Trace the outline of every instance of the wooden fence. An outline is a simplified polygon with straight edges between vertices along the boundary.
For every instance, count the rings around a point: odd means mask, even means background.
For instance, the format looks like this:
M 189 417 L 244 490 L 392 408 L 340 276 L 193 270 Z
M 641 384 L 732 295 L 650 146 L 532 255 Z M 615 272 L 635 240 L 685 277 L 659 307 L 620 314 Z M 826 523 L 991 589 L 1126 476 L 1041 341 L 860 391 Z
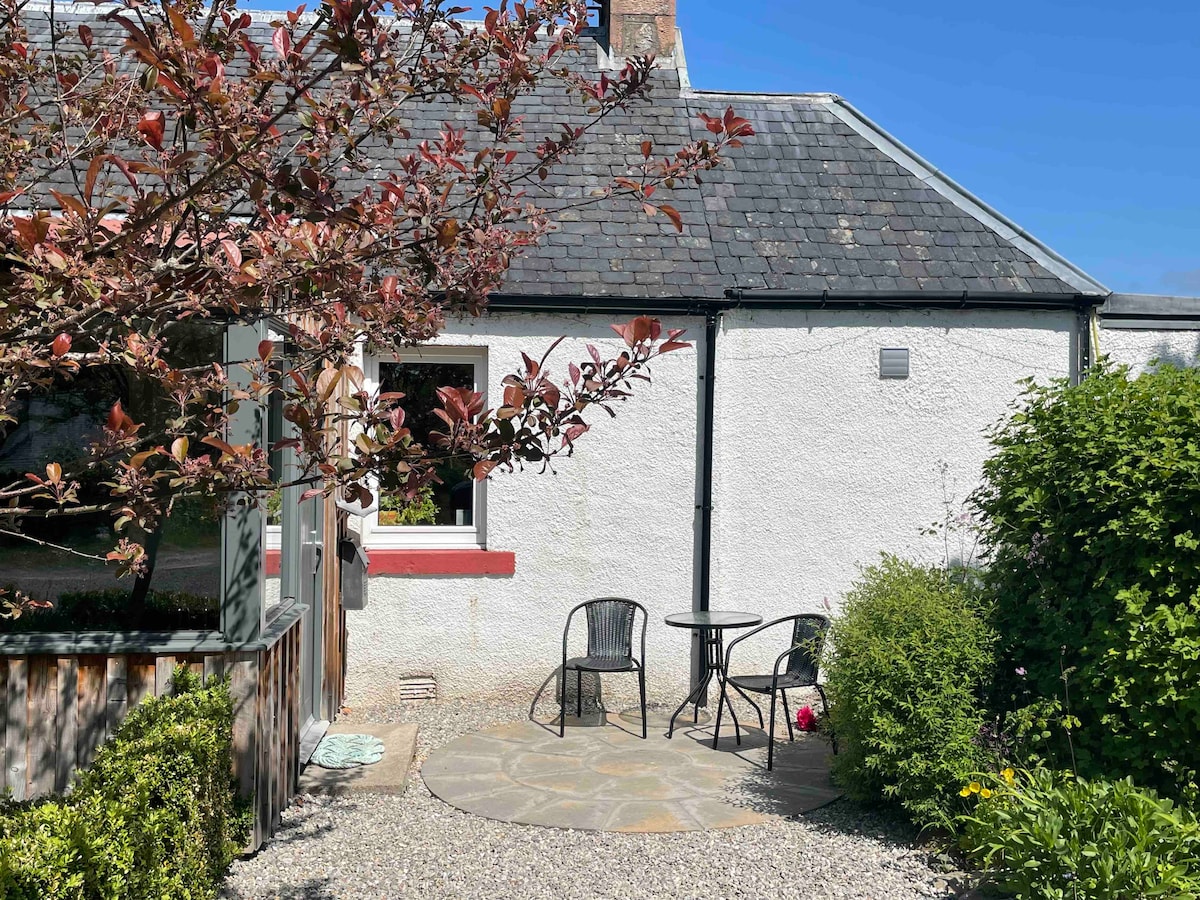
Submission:
M 114 733 L 128 711 L 144 699 L 167 692 L 176 665 L 184 665 L 203 677 L 228 675 L 234 703 L 234 774 L 243 797 L 255 797 L 255 826 L 250 845 L 255 849 L 275 830 L 281 812 L 294 795 L 299 771 L 301 609 L 283 615 L 256 650 L 182 652 L 30 653 L 0 656 L 0 734 L 3 738 L 0 789 L 8 789 L 16 800 L 68 790 L 76 770 L 88 766 L 100 745 Z

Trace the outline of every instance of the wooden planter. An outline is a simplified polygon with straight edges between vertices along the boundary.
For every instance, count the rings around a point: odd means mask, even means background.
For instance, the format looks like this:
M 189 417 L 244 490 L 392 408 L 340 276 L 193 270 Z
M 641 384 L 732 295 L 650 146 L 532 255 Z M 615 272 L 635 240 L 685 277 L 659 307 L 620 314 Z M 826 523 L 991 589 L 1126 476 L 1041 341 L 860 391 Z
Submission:
M 230 645 L 208 633 L 39 635 L 6 636 L 0 647 L 0 732 L 3 738 L 0 786 L 18 800 L 69 790 L 75 771 L 88 766 L 100 745 L 113 735 L 128 711 L 146 698 L 167 693 L 176 665 L 185 665 L 202 676 L 229 676 L 234 705 L 234 774 L 242 796 L 255 798 L 255 819 L 250 848 L 258 848 L 279 823 L 281 812 L 294 795 L 299 772 L 301 623 L 306 610 L 298 605 L 283 612 L 253 645 Z

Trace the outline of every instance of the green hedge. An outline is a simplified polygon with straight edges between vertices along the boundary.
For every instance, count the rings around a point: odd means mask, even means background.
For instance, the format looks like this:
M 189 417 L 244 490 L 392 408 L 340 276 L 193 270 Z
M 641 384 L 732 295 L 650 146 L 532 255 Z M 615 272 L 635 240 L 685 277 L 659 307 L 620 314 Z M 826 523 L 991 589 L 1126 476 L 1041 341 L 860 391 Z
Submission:
M 1165 367 L 1132 379 L 1125 368 L 1101 366 L 1075 387 L 1064 383 L 1028 388 L 1014 414 L 991 437 L 997 453 L 984 464 L 985 484 L 977 495 L 996 591 L 996 627 L 1001 637 L 998 699 L 1030 689 L 1035 699 L 1070 696 L 1071 711 L 1082 723 L 1073 735 L 1081 775 L 1096 777 L 1128 776 L 1171 797 L 1200 799 L 1200 493 L 1200 370 Z M 1060 647 L 1068 680 L 1065 688 L 1060 667 Z M 1028 674 L 1019 684 L 1014 672 L 1019 668 Z
M 213 681 L 202 687 L 199 678 L 181 668 L 175 672 L 174 694 L 145 701 L 130 712 L 112 740 L 99 749 L 91 768 L 81 774 L 69 797 L 13 806 L 0 817 L 0 900 L 146 900 L 215 898 L 223 875 L 245 839 L 250 809 L 237 801 L 232 776 L 232 702 L 226 684 Z
M 216 628 L 219 623 L 219 602 L 216 597 L 196 595 L 185 592 L 151 590 L 143 604 L 135 605 L 130 602 L 130 592 L 126 589 L 98 589 L 65 593 L 57 597 L 52 608 L 28 610 L 17 618 L 0 619 L 0 632 L 22 633 L 60 631 L 154 631 L 199 630 Z
M 831 704 L 831 716 L 841 752 L 833 758 L 834 777 L 853 799 L 865 800 L 884 798 L 898 802 L 917 824 L 945 826 L 964 808 L 956 787 L 964 776 L 985 766 L 984 752 L 976 742 L 984 717 L 980 697 L 992 668 L 994 639 L 975 589 L 959 574 L 886 556 L 878 566 L 869 568 L 847 595 L 842 614 L 832 621 L 833 656 L 825 663 Z

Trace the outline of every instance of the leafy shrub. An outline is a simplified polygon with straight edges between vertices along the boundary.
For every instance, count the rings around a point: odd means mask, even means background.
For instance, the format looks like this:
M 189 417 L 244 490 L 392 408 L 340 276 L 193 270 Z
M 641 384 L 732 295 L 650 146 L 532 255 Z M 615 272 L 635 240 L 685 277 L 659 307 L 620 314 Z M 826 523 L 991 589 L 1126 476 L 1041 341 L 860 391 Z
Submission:
M 1073 712 L 1081 722 L 1074 735 L 1081 774 L 1097 777 L 1115 769 L 1172 797 L 1196 797 L 1200 782 L 1200 586 L 1200 428 L 1200 371 L 1164 367 L 1131 380 L 1126 369 L 1102 366 L 1080 384 L 1028 388 L 1016 412 L 991 437 L 998 452 L 984 465 L 985 483 L 977 495 L 997 598 L 995 626 L 1001 637 L 998 695 L 1013 694 L 1013 671 L 1023 666 L 1034 697 L 1055 698 L 1063 686 L 1059 652 L 1071 684 Z
M 379 521 L 381 525 L 406 526 L 436 524 L 439 509 L 434 499 L 432 485 L 424 485 L 412 500 L 407 499 L 402 493 L 391 491 L 382 493 L 380 499 Z
M 31 610 L 16 618 L 0 620 L 0 631 L 17 633 L 58 631 L 119 630 L 141 630 L 158 631 L 208 629 L 216 627 L 219 621 L 219 600 L 215 597 L 191 594 L 186 592 L 151 590 L 143 604 L 133 604 L 127 589 L 104 589 L 63 593 L 50 608 Z
M 175 672 L 175 695 L 147 700 L 131 711 L 113 738 L 100 749 L 90 769 L 82 773 L 70 796 L 15 806 L 0 818 L 0 898 L 19 900 L 54 898 L 121 900 L 215 897 L 223 875 L 244 840 L 249 811 L 239 807 L 233 783 L 231 754 L 233 705 L 226 685 L 212 681 L 206 688 L 183 668 Z
M 1200 896 L 1200 825 L 1193 814 L 1150 791 L 1138 790 L 1129 779 L 1112 782 L 1089 781 L 1040 769 L 1001 777 L 985 777 L 971 786 L 978 801 L 973 814 L 960 819 L 965 851 L 988 868 L 1001 887 L 1020 900 L 1133 900 L 1150 897 L 1193 898 Z
M 879 565 L 868 569 L 847 596 L 843 613 L 832 624 L 833 658 L 826 664 L 832 721 L 841 751 L 834 758 L 834 775 L 851 796 L 863 800 L 883 797 L 895 800 L 921 825 L 944 825 L 963 808 L 954 791 L 965 774 L 984 767 L 984 752 L 975 741 L 984 719 L 979 695 L 991 672 L 993 638 L 976 588 L 960 574 L 885 556 Z

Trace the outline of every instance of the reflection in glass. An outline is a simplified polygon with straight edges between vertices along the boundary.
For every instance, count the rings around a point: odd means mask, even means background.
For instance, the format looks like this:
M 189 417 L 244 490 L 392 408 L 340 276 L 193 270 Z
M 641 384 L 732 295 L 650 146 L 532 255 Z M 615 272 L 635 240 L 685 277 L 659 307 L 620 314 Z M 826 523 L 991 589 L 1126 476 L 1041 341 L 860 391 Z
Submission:
M 435 466 L 442 483 L 428 485 L 411 501 L 395 490 L 386 473 L 381 474 L 379 526 L 413 526 L 417 525 L 470 526 L 474 525 L 475 485 L 470 472 L 473 462 L 468 458 L 441 461 Z M 405 425 L 411 430 L 414 440 L 436 454 L 437 448 L 429 439 L 430 431 L 445 431 L 446 425 L 432 411 L 441 406 L 436 393 L 438 387 L 475 388 L 475 366 L 469 363 L 407 362 L 379 364 L 379 392 L 402 392 L 406 397 L 399 402 L 406 412 Z
M 55 604 L 51 610 L 28 613 L 15 620 L 0 620 L 0 631 L 165 630 L 217 627 L 220 590 L 220 501 L 212 495 L 177 499 L 158 534 L 146 534 L 129 525 L 124 533 L 147 546 L 152 558 L 152 572 L 137 586 L 133 578 L 115 579 L 115 567 L 58 548 L 63 546 L 84 554 L 103 555 L 116 544 L 111 511 L 23 520 L 19 530 L 44 544 L 0 533 L 0 585 Z M 19 423 L 0 435 L 0 486 L 25 482 L 25 472 L 42 473 L 48 462 L 57 461 L 68 471 L 85 458 L 84 449 L 100 431 L 109 410 L 118 399 L 134 420 L 146 423 L 141 433 L 158 437 L 176 412 L 154 383 L 121 366 L 84 368 L 77 378 L 46 391 L 23 397 L 15 414 Z M 204 365 L 221 359 L 222 332 L 213 326 L 182 323 L 171 326 L 172 365 Z M 79 499 L 86 505 L 111 503 L 111 471 L 94 470 L 73 476 L 80 482 Z M 209 452 L 197 439 L 191 440 L 192 453 Z

